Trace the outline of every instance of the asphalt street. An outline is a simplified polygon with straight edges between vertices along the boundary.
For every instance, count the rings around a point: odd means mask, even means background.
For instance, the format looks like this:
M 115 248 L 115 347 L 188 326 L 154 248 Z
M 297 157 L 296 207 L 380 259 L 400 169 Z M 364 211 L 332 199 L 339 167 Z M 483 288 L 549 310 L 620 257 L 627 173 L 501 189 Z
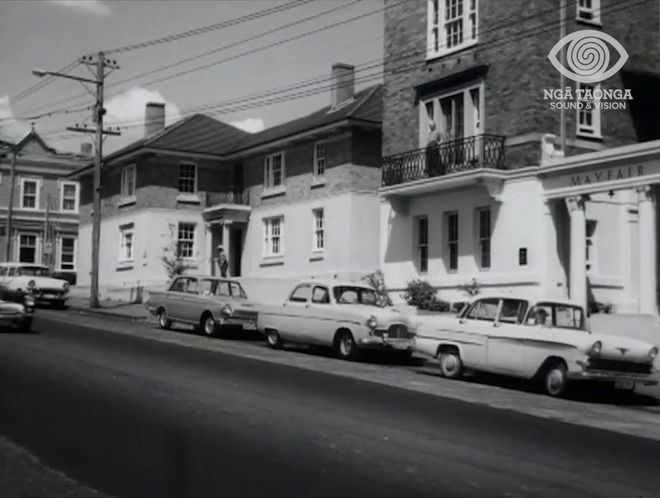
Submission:
M 456 400 L 214 351 L 205 351 L 38 317 L 35 321 L 36 334 L 0 333 L 0 432 L 35 453 L 43 462 L 103 492 L 122 497 L 306 497 L 529 496 L 660 497 L 660 442 Z

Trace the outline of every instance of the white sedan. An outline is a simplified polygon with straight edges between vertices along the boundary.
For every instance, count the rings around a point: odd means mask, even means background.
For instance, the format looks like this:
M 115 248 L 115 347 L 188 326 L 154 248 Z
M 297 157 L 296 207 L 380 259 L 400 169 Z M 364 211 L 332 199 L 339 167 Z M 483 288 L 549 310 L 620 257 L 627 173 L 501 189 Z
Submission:
M 392 349 L 408 353 L 413 335 L 409 320 L 396 309 L 384 305 L 374 289 L 366 285 L 353 282 L 342 282 L 335 280 L 308 280 L 300 283 L 294 287 L 289 296 L 283 303 L 271 306 L 263 306 L 260 311 L 258 321 L 258 328 L 265 333 L 268 345 L 273 348 L 280 348 L 284 342 L 289 342 L 332 347 L 340 358 L 354 359 L 362 349 Z
M 651 344 L 637 340 L 613 335 L 598 335 L 590 332 L 585 312 L 582 307 L 571 302 L 552 299 L 531 299 L 502 296 L 478 298 L 466 306 L 458 316 L 429 318 L 418 323 L 413 350 L 438 360 L 441 372 L 447 378 L 459 378 L 465 369 L 484 371 L 530 379 L 541 379 L 547 393 L 552 396 L 562 396 L 569 380 L 573 379 L 614 382 L 620 387 L 633 388 L 635 383 L 647 385 L 657 384 L 653 364 L 659 349 Z
M 7 263 L 0 263 L 0 293 L 7 299 L 20 301 L 26 295 L 31 295 L 37 304 L 48 304 L 63 308 L 69 296 L 70 284 L 65 280 L 50 277 L 50 269 L 46 266 L 29 263 L 13 262 Z

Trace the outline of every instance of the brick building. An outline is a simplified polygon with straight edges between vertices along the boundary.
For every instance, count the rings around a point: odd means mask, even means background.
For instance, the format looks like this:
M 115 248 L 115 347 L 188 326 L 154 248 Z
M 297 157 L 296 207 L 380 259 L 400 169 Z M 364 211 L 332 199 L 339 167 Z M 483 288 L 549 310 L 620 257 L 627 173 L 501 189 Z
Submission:
M 381 190 L 381 264 L 389 286 L 397 294 L 412 278 L 427 278 L 447 301 L 466 299 L 459 287 L 475 278 L 485 291 L 517 290 L 612 303 L 617 310 L 654 311 L 644 303 L 650 287 L 640 277 L 657 271 L 657 263 L 630 257 L 645 250 L 641 225 L 655 227 L 655 204 L 650 218 L 638 219 L 654 190 L 646 172 L 635 180 L 603 176 L 608 169 L 634 164 L 637 151 L 640 160 L 651 161 L 646 171 L 653 171 L 660 124 L 656 117 L 660 108 L 660 44 L 657 1 L 620 2 L 612 0 L 582 0 L 567 3 L 566 34 L 589 29 L 610 35 L 630 54 L 622 69 L 603 82 L 584 84 L 564 80 L 575 95 L 578 90 L 629 90 L 634 98 L 618 109 L 590 109 L 573 107 L 565 111 L 565 152 L 557 150 L 561 114 L 545 96 L 545 90 L 560 88 L 560 76 L 547 57 L 560 38 L 560 0 L 419 0 L 386 9 L 383 120 L 383 186 Z M 588 187 L 574 185 L 581 174 L 594 179 Z M 610 45 L 613 65 L 619 57 Z M 620 161 L 624 150 L 628 163 Z
M 81 167 L 89 153 L 79 154 L 61 153 L 48 146 L 40 136 L 33 130 L 17 143 L 0 141 L 0 253 L 4 261 L 17 261 L 47 265 L 54 271 L 73 273 L 77 272 L 79 188 L 78 183 L 66 178 L 70 173 Z M 12 196 L 12 179 L 13 183 L 13 197 L 11 217 L 11 227 L 9 227 L 9 207 Z
M 256 278 L 290 278 L 326 274 L 346 276 L 364 275 L 378 266 L 378 219 L 381 152 L 381 85 L 354 92 L 353 67 L 340 64 L 333 66 L 334 88 L 329 105 L 308 115 L 252 135 L 204 115 L 194 115 L 164 128 L 164 106 L 148 103 L 144 138 L 104 158 L 103 175 L 100 282 L 105 291 L 161 287 L 168 279 L 162 258 L 179 258 L 189 272 L 218 273 L 218 247 L 228 256 L 229 275 Z M 81 242 L 91 245 L 92 195 L 92 165 L 74 173 L 81 183 Z M 90 259 L 81 260 L 81 284 L 89 285 Z

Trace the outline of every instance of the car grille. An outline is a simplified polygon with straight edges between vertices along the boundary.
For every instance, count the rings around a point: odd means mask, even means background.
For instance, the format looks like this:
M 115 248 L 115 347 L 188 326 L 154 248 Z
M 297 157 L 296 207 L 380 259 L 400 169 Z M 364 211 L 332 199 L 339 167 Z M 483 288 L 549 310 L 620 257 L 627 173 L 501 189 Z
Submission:
M 387 339 L 409 339 L 413 336 L 408 330 L 407 326 L 403 324 L 391 324 L 388 329 L 378 329 L 373 333 L 377 336 L 382 337 L 387 332 Z
M 621 372 L 634 373 L 647 374 L 652 372 L 652 365 L 649 363 L 638 363 L 626 361 L 601 359 L 590 359 L 587 368 L 589 370 L 599 370 Z
M 254 311 L 236 310 L 235 309 L 232 315 L 232 318 L 237 319 L 248 320 L 252 320 L 256 321 L 257 319 L 258 313 Z

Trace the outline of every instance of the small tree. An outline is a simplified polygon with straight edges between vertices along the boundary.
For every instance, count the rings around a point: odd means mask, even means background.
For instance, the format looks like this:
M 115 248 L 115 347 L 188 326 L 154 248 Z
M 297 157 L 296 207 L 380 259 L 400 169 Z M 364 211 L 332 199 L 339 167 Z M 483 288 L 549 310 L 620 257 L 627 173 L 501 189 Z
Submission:
M 437 298 L 435 289 L 430 285 L 428 281 L 420 280 L 412 280 L 407 283 L 406 290 L 403 297 L 408 305 L 415 306 L 420 310 L 437 311 L 448 311 L 450 307 L 448 303 L 440 300 Z
M 171 280 L 177 276 L 185 273 L 185 267 L 183 259 L 179 253 L 178 243 L 175 237 L 174 238 L 176 228 L 174 224 L 170 223 L 169 226 L 170 235 L 169 240 L 170 242 L 163 248 L 163 252 L 160 259 L 166 270 L 169 279 Z
M 362 278 L 366 280 L 369 285 L 374 289 L 379 300 L 379 304 L 383 306 L 391 306 L 392 302 L 389 296 L 385 283 L 383 274 L 381 270 L 376 270 Z
M 458 288 L 463 292 L 470 298 L 472 298 L 476 296 L 480 293 L 481 289 L 480 285 L 474 277 L 471 282 L 462 285 Z

